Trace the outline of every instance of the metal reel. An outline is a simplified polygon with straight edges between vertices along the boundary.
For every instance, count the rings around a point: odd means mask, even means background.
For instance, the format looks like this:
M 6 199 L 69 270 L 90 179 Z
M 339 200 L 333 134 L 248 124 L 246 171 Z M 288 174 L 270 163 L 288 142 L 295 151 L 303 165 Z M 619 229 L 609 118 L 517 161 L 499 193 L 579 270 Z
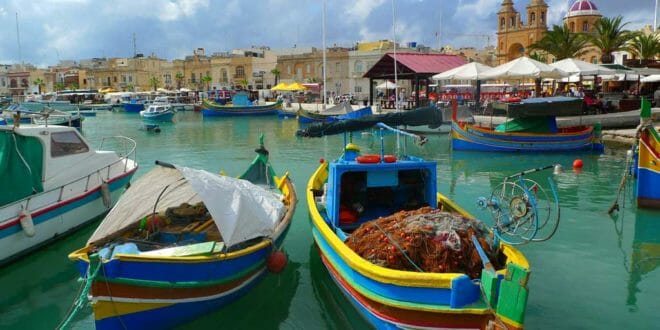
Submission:
M 539 236 L 539 233 L 545 233 L 544 228 L 550 224 L 553 206 L 546 191 L 533 180 L 524 178 L 520 180 L 510 181 L 505 181 L 496 187 L 491 194 L 490 202 L 494 205 L 493 210 L 495 235 L 504 242 L 516 245 L 549 238 L 544 235 Z

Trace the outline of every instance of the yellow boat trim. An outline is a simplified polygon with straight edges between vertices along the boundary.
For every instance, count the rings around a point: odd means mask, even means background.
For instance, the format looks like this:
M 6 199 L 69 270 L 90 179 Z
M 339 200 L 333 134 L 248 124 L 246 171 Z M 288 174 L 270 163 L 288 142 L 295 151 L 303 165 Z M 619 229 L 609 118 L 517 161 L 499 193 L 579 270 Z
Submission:
M 511 325 L 517 328 L 522 329 L 524 325 L 521 323 L 515 321 L 504 316 L 500 314 L 496 313 L 496 317 L 502 321 L 506 324 Z
M 306 194 L 310 213 L 310 217 L 314 225 L 326 241 L 349 266 L 361 274 L 367 277 L 380 282 L 402 286 L 415 287 L 444 288 L 451 288 L 451 283 L 453 279 L 464 274 L 452 273 L 424 273 L 396 270 L 375 265 L 362 258 L 349 248 L 340 240 L 326 223 L 316 207 L 313 192 L 314 189 L 319 189 L 327 179 L 328 173 L 328 163 L 324 162 L 317 169 L 308 182 Z M 512 253 L 516 257 L 511 259 L 510 262 L 515 262 L 528 269 L 528 262 L 522 255 L 513 248 L 509 247 L 504 250 L 505 253 Z M 466 216 L 471 216 L 467 212 L 443 196 L 441 196 L 440 201 L 449 201 L 446 205 Z
M 111 317 L 120 317 L 123 315 L 152 310 L 166 307 L 173 304 L 153 303 L 130 303 L 122 302 L 102 301 L 98 301 L 92 304 L 95 320 L 102 320 Z

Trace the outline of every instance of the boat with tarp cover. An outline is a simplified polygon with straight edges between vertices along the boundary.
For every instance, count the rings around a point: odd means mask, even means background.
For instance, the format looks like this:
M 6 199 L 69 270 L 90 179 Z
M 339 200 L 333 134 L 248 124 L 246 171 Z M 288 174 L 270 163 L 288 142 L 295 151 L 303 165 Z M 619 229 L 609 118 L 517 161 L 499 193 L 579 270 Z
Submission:
M 341 102 L 340 104 L 322 111 L 314 111 L 306 110 L 301 108 L 297 112 L 298 119 L 300 123 L 317 123 L 332 122 L 344 120 L 355 119 L 371 115 L 373 114 L 370 106 L 354 110 L 350 103 L 346 102 Z
M 602 152 L 604 147 L 602 143 L 600 123 L 593 126 L 578 125 L 570 127 L 558 128 L 556 121 L 556 115 L 578 115 L 582 113 L 581 105 L 575 98 L 563 97 L 529 98 L 519 102 L 496 104 L 493 108 L 503 110 L 510 119 L 494 128 L 484 127 L 457 120 L 455 114 L 456 104 L 451 104 L 454 109 L 452 117 L 451 134 L 453 150 L 493 151 L 498 152 L 515 152 L 586 151 Z
M 86 246 L 70 254 L 69 258 L 77 262 L 81 277 L 86 281 L 90 292 L 83 292 L 79 299 L 91 301 L 96 329 L 155 329 L 170 328 L 222 307 L 247 293 L 266 273 L 267 260 L 280 248 L 291 223 L 297 202 L 294 187 L 286 172 L 281 178 L 275 175 L 262 141 L 255 159 L 238 179 L 195 169 L 158 162 L 157 166 L 138 180 L 111 211 L 88 240 Z
M 491 231 L 455 203 L 437 191 L 437 163 L 408 155 L 385 155 L 381 133 L 381 154 L 361 154 L 358 146 L 345 140 L 346 147 L 340 157 L 330 162 L 323 161 L 309 179 L 306 192 L 313 237 L 324 265 L 333 280 L 355 308 L 376 328 L 461 329 L 488 329 L 492 326 L 519 330 L 523 325 L 528 293 L 529 265 L 523 253 L 503 242 L 495 242 Z
M 249 99 L 247 93 L 239 92 L 232 96 L 232 105 L 221 105 L 207 99 L 202 100 L 202 112 L 203 116 L 244 116 L 267 115 L 274 115 L 278 114 L 278 110 L 281 109 L 282 101 L 278 100 L 277 102 L 260 105 L 254 105 Z
M 0 181 L 3 187 L 0 191 L 0 263 L 4 263 L 78 228 L 106 213 L 119 198 L 124 191 L 138 167 L 135 161 L 135 141 L 125 137 L 104 138 L 97 151 L 75 128 L 55 125 L 45 126 L 16 123 L 12 126 L 0 126 Z

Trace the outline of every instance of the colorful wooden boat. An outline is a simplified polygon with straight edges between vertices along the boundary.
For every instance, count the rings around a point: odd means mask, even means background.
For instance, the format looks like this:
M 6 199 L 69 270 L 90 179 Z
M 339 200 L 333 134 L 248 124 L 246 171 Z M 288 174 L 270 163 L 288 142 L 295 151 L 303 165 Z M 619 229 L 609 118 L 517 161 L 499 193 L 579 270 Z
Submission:
M 557 127 L 555 116 L 547 116 L 547 111 L 538 111 L 539 116 L 533 116 L 514 118 L 494 129 L 475 125 L 457 120 L 455 114 L 457 105 L 453 105 L 451 130 L 452 146 L 453 150 L 491 151 L 498 152 L 548 152 L 587 151 L 602 152 L 604 147 L 602 143 L 600 125 L 588 126 L 578 126 L 562 128 Z M 560 102 L 536 104 L 530 110 L 537 110 L 543 107 L 562 107 Z M 529 114 L 528 109 L 524 111 L 516 108 L 516 113 Z
M 138 166 L 134 159 L 135 155 L 135 142 L 129 138 L 119 137 L 104 140 L 100 147 L 106 146 L 114 140 L 116 145 L 122 144 L 129 148 L 115 151 L 98 151 L 93 149 L 88 141 L 74 128 L 61 126 L 14 125 L 16 126 L 0 126 L 0 179 L 3 187 L 0 191 L 0 264 L 8 261 L 76 229 L 106 213 L 119 198 L 129 183 Z
M 262 105 L 254 105 L 250 102 L 246 93 L 237 93 L 232 98 L 232 105 L 221 105 L 205 99 L 201 102 L 203 107 L 202 112 L 203 116 L 244 116 L 267 115 L 276 115 L 283 104 L 281 100 L 276 102 Z
M 170 328 L 217 309 L 243 296 L 265 275 L 268 257 L 284 255 L 277 250 L 282 244 L 291 222 L 297 202 L 294 187 L 287 175 L 277 178 L 268 160 L 268 151 L 262 146 L 256 150 L 258 154 L 246 172 L 237 179 L 198 170 L 161 163 L 138 180 L 111 211 L 88 241 L 87 246 L 70 254 L 69 259 L 77 261 L 81 276 L 91 283 L 88 295 L 92 305 L 96 329 L 153 329 Z
M 339 288 L 357 310 L 376 328 L 459 329 L 485 329 L 491 326 L 519 330 L 523 325 L 528 292 L 527 284 L 529 273 L 528 262 L 521 252 L 501 242 L 498 246 L 500 257 L 506 260 L 505 265 L 493 272 L 482 271 L 482 285 L 464 273 L 397 270 L 364 258 L 347 246 L 356 225 L 369 224 L 400 209 L 409 209 L 418 205 L 426 205 L 466 217 L 472 218 L 468 213 L 443 195 L 437 193 L 436 162 L 408 156 L 398 158 L 384 155 L 359 155 L 359 148 L 351 143 L 347 145 L 342 156 L 335 161 L 321 163 L 308 182 L 306 193 L 312 227 L 312 233 L 323 263 Z M 343 178 L 362 176 L 361 186 L 367 201 L 353 223 L 346 222 L 346 206 L 345 184 L 355 185 Z M 394 200 L 384 203 L 370 204 L 372 200 L 380 199 L 384 188 L 395 192 Z M 396 238 L 385 236 L 393 242 Z
M 637 163 L 637 203 L 638 207 L 660 209 L 660 135 L 655 128 L 651 119 L 650 103 L 644 99 L 641 112 L 642 122 L 639 128 L 639 133 Z

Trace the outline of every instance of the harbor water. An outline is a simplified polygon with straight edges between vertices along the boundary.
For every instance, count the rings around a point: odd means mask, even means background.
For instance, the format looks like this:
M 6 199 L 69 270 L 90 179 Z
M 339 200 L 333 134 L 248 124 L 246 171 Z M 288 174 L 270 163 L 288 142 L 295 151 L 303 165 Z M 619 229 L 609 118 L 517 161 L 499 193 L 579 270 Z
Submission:
M 491 215 L 477 206 L 476 199 L 489 194 L 507 176 L 522 170 L 557 163 L 564 165 L 565 172 L 553 175 L 551 170 L 535 173 L 530 177 L 544 184 L 551 175 L 557 184 L 561 208 L 561 221 L 556 235 L 550 241 L 519 246 L 531 265 L 530 292 L 525 323 L 527 329 L 658 329 L 660 322 L 660 211 L 637 210 L 633 202 L 634 183 L 626 182 L 619 202 L 620 210 L 612 217 L 607 212 L 616 197 L 626 161 L 626 149 L 607 149 L 601 156 L 585 153 L 575 154 L 507 155 L 491 153 L 451 152 L 448 135 L 434 135 L 423 147 L 410 142 L 399 145 L 411 154 L 438 161 L 438 189 L 477 217 L 491 224 Z M 284 244 L 289 260 L 287 268 L 280 274 L 269 274 L 248 294 L 229 306 L 184 325 L 181 329 L 360 329 L 368 327 L 331 280 L 320 260 L 312 238 L 304 192 L 308 179 L 322 158 L 330 160 L 342 154 L 342 135 L 311 139 L 294 136 L 300 124 L 294 119 L 281 120 L 276 117 L 207 118 L 193 112 L 177 112 L 174 123 L 160 123 L 161 133 L 139 129 L 142 122 L 137 114 L 102 112 L 85 119 L 82 132 L 94 144 L 104 136 L 124 135 L 137 140 L 137 159 L 140 165 L 135 180 L 152 168 L 155 160 L 159 160 L 234 176 L 239 175 L 254 157 L 260 133 L 264 133 L 272 164 L 278 173 L 290 172 L 300 198 L 294 220 Z M 68 253 L 83 246 L 100 219 L 73 234 L 0 268 L 0 329 L 54 329 L 63 320 L 80 294 L 82 284 L 73 263 L 67 259 Z M 353 140 L 366 154 L 379 152 L 380 142 L 377 134 L 355 134 Z M 75 318 L 72 325 L 77 329 L 94 329 L 91 307 L 87 306 Z M 384 145 L 391 150 L 396 148 L 396 137 L 387 134 Z M 577 157 L 583 160 L 584 168 L 579 172 L 573 171 L 570 166 Z

